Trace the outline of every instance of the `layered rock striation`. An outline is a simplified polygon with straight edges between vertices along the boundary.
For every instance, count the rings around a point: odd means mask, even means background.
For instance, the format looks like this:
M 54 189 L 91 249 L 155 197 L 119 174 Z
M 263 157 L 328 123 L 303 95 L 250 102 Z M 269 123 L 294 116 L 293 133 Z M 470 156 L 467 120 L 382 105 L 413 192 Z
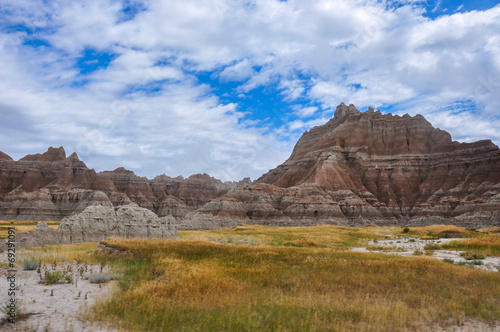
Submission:
M 253 183 L 248 177 L 239 182 L 221 181 L 206 174 L 195 174 L 185 179 L 181 176 L 174 178 L 163 175 L 157 176 L 152 180 L 135 175 L 134 172 L 122 168 L 118 168 L 113 171 L 106 171 L 99 174 L 109 178 L 120 192 L 125 194 L 135 203 L 156 213 L 160 216 L 172 215 L 177 218 L 183 218 L 186 214 L 203 206 L 212 200 L 225 194 L 230 190 L 244 185 Z
M 247 178 L 239 182 L 223 182 L 206 174 L 197 174 L 185 179 L 181 176 L 172 179 L 165 175 L 157 176 L 152 180 L 138 176 L 133 172 L 123 168 L 97 173 L 81 162 L 75 152 L 67 158 L 63 147 L 57 148 L 50 147 L 46 153 L 29 155 L 17 161 L 0 151 L 0 219 L 11 220 L 59 220 L 75 212 L 81 212 L 88 206 L 94 205 L 113 206 L 125 205 L 133 202 L 162 216 L 172 215 L 177 218 L 182 218 L 188 213 L 195 210 L 232 189 L 252 182 Z
M 81 212 L 63 219 L 60 224 L 57 230 L 48 227 L 46 222 L 39 222 L 37 227 L 32 231 L 18 233 L 16 237 L 17 246 L 22 247 L 34 247 L 44 245 L 69 244 L 87 242 L 96 242 L 105 240 L 110 237 L 141 239 L 173 239 L 180 238 L 174 225 L 176 223 L 175 219 L 171 216 L 160 218 L 154 213 L 147 209 L 141 208 L 134 204 L 131 204 L 126 206 L 113 208 L 108 206 L 89 206 Z
M 107 206 L 127 204 L 131 202 L 126 195 L 119 192 L 111 180 L 98 174 L 94 170 L 90 169 L 81 161 L 75 153 L 68 157 L 62 147 L 58 148 L 50 147 L 47 152 L 41 154 L 29 155 L 16 162 L 4 153 L 0 154 L 0 218 L 11 220 L 59 220 L 75 212 L 80 212 L 90 205 L 97 204 Z
M 296 145 L 289 159 L 281 165 L 265 174 L 253 185 L 235 189 L 209 203 L 188 216 L 181 227 L 188 228 L 214 228 L 232 226 L 239 222 L 281 225 L 309 225 L 326 223 L 345 225 L 362 225 L 372 223 L 383 225 L 449 223 L 475 227 L 500 225 L 500 149 L 489 140 L 472 143 L 453 142 L 449 133 L 433 127 L 423 116 L 383 114 L 372 109 L 362 113 L 352 105 L 341 104 L 337 107 L 334 117 L 325 124 L 305 132 Z

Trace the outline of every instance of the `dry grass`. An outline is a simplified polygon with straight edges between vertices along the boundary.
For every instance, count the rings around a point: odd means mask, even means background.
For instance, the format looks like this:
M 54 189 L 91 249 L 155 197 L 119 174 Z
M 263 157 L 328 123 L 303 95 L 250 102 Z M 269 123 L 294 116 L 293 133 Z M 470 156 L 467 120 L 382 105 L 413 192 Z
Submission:
M 500 320 L 500 274 L 449 265 L 439 261 L 423 257 L 408 258 L 366 253 L 357 253 L 338 249 L 338 243 L 350 244 L 360 240 L 359 233 L 367 232 L 366 236 L 373 237 L 378 230 L 349 230 L 342 228 L 329 228 L 329 234 L 302 228 L 303 240 L 321 243 L 316 237 L 325 237 L 331 241 L 326 247 L 314 245 L 301 247 L 268 245 L 237 245 L 196 240 L 154 241 L 111 239 L 105 242 L 112 247 L 130 252 L 133 257 L 115 258 L 125 274 L 117 291 L 112 298 L 96 306 L 94 310 L 96 318 L 118 322 L 122 327 L 130 330 L 169 331 L 390 331 L 410 330 L 419 331 L 430 326 L 445 326 L 470 319 L 488 321 Z M 240 230 L 271 243 L 279 236 L 274 228 L 257 227 L 258 231 L 252 226 L 250 230 Z M 298 240 L 300 230 L 285 229 L 285 243 Z M 225 235 L 228 230 L 201 233 L 199 237 Z M 351 240 L 345 236 L 346 232 L 351 234 Z
M 478 232 L 468 229 L 461 227 L 450 225 L 432 225 L 434 226 L 413 227 L 409 227 L 409 232 L 404 233 L 404 229 L 399 229 L 398 234 L 401 235 L 414 236 L 423 239 L 448 238 L 466 238 L 476 236 Z
M 96 264 L 100 264 L 101 262 L 100 258 L 95 254 L 98 244 L 97 242 L 91 242 L 87 243 L 81 243 L 69 245 L 61 245 L 45 246 L 37 248 L 32 248 L 26 253 L 19 254 L 18 261 L 22 261 L 24 259 L 30 259 L 41 262 L 42 264 L 49 265 L 62 265 L 73 262 L 82 262 Z
M 458 250 L 481 254 L 489 256 L 500 256 L 500 234 L 485 234 L 481 236 L 481 237 L 459 241 L 455 241 L 445 244 L 441 245 L 441 248 L 446 249 Z
M 338 226 L 324 225 L 308 227 L 276 227 L 256 225 L 246 225 L 242 224 L 232 228 L 207 231 L 179 231 L 180 236 L 187 239 L 196 239 L 219 243 L 254 244 L 263 244 L 275 246 L 321 247 L 336 248 L 340 248 L 351 247 L 365 243 L 369 240 L 384 239 L 386 235 L 394 233 L 394 229 L 387 227 L 369 227 L 359 228 Z
M 403 228 L 375 227 L 356 228 L 327 226 L 284 228 L 240 225 L 234 228 L 214 231 L 180 232 L 184 240 L 140 240 L 110 239 L 105 243 L 124 252 L 116 254 L 94 254 L 98 243 L 89 243 L 38 248 L 32 254 L 42 258 L 43 265 L 75 260 L 114 267 L 113 272 L 125 274 L 118 282 L 112 297 L 94 306 L 91 319 L 103 320 L 130 331 L 312 331 L 421 331 L 461 324 L 466 321 L 481 321 L 487 324 L 500 320 L 500 274 L 453 265 L 425 257 L 402 257 L 348 251 L 350 247 L 399 234 Z M 499 234 L 488 230 L 479 233 L 465 230 L 472 237 L 465 242 L 480 247 L 497 246 Z M 450 230 L 446 225 L 432 228 L 416 228 L 414 237 L 425 236 L 432 231 L 440 232 Z
M 15 227 L 17 233 L 20 232 L 29 231 L 34 229 L 37 225 L 38 221 L 14 221 L 6 220 L 8 221 L 0 220 L 0 239 L 7 238 L 8 234 L 8 230 L 7 232 L 8 227 Z M 59 225 L 59 222 L 55 221 L 47 221 L 48 225 L 52 228 L 57 229 Z

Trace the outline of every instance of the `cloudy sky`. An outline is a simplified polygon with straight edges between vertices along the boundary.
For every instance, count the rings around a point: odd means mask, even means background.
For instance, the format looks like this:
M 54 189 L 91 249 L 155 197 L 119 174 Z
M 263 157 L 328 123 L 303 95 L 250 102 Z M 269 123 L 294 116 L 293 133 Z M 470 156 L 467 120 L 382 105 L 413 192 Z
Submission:
M 255 178 L 286 160 L 302 131 L 327 122 L 340 102 L 353 103 L 363 112 L 370 106 L 398 114 L 422 114 L 437 127 L 449 131 L 455 140 L 468 142 L 487 138 L 500 145 L 500 6 L 497 1 L 407 0 L 403 1 L 375 0 L 87 0 L 78 1 L 0 0 L 0 150 L 17 159 L 27 154 L 43 152 L 50 146 L 64 146 L 68 154 L 75 151 L 87 165 L 99 171 L 123 166 L 149 178 L 162 173 L 173 176 L 205 172 L 225 180 L 238 180 L 246 176 Z

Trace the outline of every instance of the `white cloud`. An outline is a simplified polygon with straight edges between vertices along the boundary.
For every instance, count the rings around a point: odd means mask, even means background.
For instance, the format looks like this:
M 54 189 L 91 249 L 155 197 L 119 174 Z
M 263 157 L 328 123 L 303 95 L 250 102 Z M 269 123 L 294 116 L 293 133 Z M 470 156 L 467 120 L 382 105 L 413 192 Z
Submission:
M 497 133 L 500 102 L 500 5 L 488 10 L 443 15 L 433 21 L 423 16 L 422 1 L 398 1 L 402 6 L 392 10 L 385 2 L 366 0 L 273 1 L 268 0 L 170 1 L 152 0 L 145 2 L 144 9 L 132 19 L 124 21 L 121 2 L 113 0 L 90 0 L 83 2 L 52 1 L 48 3 L 19 0 L 5 5 L 2 13 L 5 24 L 30 26 L 30 31 L 0 29 L 0 110 L 2 118 L 0 137 L 3 150 L 17 154 L 39 152 L 46 145 L 65 145 L 85 154 L 91 164 L 108 168 L 121 165 L 132 165 L 142 174 L 150 176 L 163 171 L 172 174 L 205 171 L 215 175 L 237 178 L 247 175 L 256 176 L 284 159 L 294 142 L 280 139 L 294 137 L 294 131 L 305 129 L 324 120 L 325 113 L 343 101 L 357 106 L 394 107 L 402 113 L 421 113 L 456 137 L 467 140 L 488 135 L 499 144 L 500 138 Z M 303 101 L 304 105 L 290 107 L 290 122 L 270 134 L 264 120 L 244 120 L 244 98 L 236 104 L 224 102 L 208 87 L 198 82 L 196 76 L 200 71 L 217 73 L 221 82 L 239 82 L 238 92 L 244 96 L 261 86 L 273 91 L 287 103 Z M 75 64 L 87 48 L 115 55 L 109 65 L 87 75 L 81 75 Z M 477 106 L 473 113 L 446 111 L 446 107 L 460 100 L 469 100 Z M 23 43 L 34 38 L 47 41 L 51 46 L 32 47 Z M 465 126 L 470 121 L 476 125 Z
M 243 81 L 253 76 L 254 76 L 255 72 L 247 59 L 245 59 L 231 66 L 226 67 L 220 74 L 219 76 L 222 81 Z

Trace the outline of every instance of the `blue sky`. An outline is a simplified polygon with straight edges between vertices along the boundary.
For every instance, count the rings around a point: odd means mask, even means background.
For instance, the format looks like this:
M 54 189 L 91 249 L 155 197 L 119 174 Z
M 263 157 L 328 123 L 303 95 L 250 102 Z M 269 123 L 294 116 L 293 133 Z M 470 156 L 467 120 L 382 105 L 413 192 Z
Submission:
M 173 176 L 205 172 L 224 180 L 238 180 L 246 176 L 256 178 L 287 159 L 302 131 L 327 122 L 340 102 L 353 103 L 362 111 L 370 106 L 398 114 L 423 115 L 435 126 L 450 132 L 455 140 L 468 142 L 486 138 L 500 144 L 500 6 L 494 1 L 407 0 L 403 1 L 349 0 L 215 0 L 204 2 L 192 0 L 93 0 L 73 2 L 61 1 L 7 0 L 0 5 L 0 150 L 17 159 L 27 154 L 42 152 L 49 146 L 64 146 L 68 154 L 74 151 L 91 167 L 99 171 L 123 166 L 149 178 L 162 173 Z

